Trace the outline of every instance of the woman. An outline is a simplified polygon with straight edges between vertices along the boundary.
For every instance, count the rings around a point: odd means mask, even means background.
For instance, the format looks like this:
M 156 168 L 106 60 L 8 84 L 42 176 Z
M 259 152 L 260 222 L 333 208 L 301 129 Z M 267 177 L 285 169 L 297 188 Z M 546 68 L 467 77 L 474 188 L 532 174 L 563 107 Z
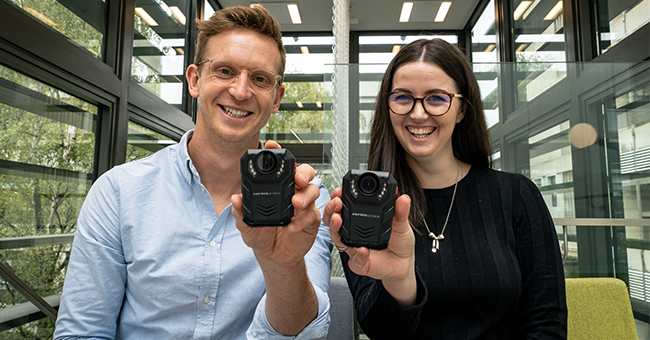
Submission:
M 340 252 L 347 280 L 354 298 L 358 321 L 370 339 L 566 339 L 566 308 L 563 270 L 553 221 L 538 189 L 525 176 L 490 170 L 491 147 L 477 80 L 461 51 L 441 39 L 415 41 L 402 48 L 393 59 L 383 77 L 372 126 L 368 169 L 393 173 L 402 194 L 396 201 L 391 237 L 388 248 L 380 251 L 346 247 L 340 240 L 342 189 L 337 188 L 325 209 L 323 220 L 329 225 L 332 239 Z

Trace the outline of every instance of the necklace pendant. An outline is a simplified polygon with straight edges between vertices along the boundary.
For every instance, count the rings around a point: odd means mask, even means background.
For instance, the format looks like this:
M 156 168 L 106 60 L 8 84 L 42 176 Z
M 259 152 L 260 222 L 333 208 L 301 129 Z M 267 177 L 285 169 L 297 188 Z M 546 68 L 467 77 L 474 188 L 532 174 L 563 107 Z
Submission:
M 432 247 L 431 249 L 432 253 L 436 253 L 438 251 L 439 247 L 439 240 L 437 237 L 433 239 L 432 243 Z
M 436 239 L 436 235 L 434 233 L 430 232 L 428 235 L 429 238 L 432 239 Z

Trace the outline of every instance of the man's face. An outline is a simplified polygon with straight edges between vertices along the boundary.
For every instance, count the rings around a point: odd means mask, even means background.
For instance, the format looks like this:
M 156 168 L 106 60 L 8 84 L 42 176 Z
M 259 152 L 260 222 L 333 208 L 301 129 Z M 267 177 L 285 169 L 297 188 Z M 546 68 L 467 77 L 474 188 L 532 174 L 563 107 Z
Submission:
M 260 130 L 267 122 L 271 114 L 277 112 L 284 93 L 284 86 L 279 84 L 269 93 L 257 90 L 249 85 L 249 71 L 260 69 L 266 70 L 278 75 L 281 64 L 281 55 L 274 40 L 257 32 L 246 30 L 232 30 L 210 37 L 206 44 L 205 59 L 220 60 L 228 60 L 243 70 L 237 80 L 230 84 L 216 81 L 210 71 L 211 63 L 207 62 L 201 65 L 198 69 L 194 66 L 190 66 L 187 76 L 191 95 L 199 98 L 199 113 L 197 119 L 196 132 L 207 133 L 210 140 L 230 142 L 257 143 Z

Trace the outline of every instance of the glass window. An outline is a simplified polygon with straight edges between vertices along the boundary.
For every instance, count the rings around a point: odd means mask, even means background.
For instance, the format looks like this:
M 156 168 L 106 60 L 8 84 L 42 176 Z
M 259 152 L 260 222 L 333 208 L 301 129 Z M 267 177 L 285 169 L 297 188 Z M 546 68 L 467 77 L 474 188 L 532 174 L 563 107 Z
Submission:
M 598 25 L 600 34 L 599 39 L 599 50 L 601 54 L 604 53 L 626 37 L 630 35 L 650 21 L 650 0 L 597 0 L 598 20 Z
M 95 156 L 95 139 L 97 116 L 97 107 L 71 95 L 30 78 L 0 65 L 0 128 L 0 242 L 0 261 L 10 266 L 17 276 L 53 305 L 57 306 L 61 291 L 72 239 L 72 234 L 75 230 L 79 211 L 93 179 L 93 167 Z M 42 339 L 51 338 L 54 326 L 49 319 L 42 319 L 23 326 L 26 321 L 32 321 L 34 315 L 18 312 L 16 307 L 9 316 L 13 318 L 12 328 L 0 334 L 0 338 L 27 338 Z M 0 295 L 4 312 L 17 305 L 26 306 L 31 304 L 10 285 L 3 285 Z M 68 240 L 62 244 L 50 243 L 55 241 L 39 241 L 42 246 L 25 246 L 32 236 L 55 235 Z M 11 240 L 19 236 L 23 242 L 19 244 Z
M 20 8 L 33 17 L 63 35 L 75 44 L 83 48 L 100 59 L 103 57 L 103 39 L 105 31 L 106 2 L 99 0 L 75 1 L 39 0 L 9 0 L 9 2 Z
M 562 0 L 513 0 L 512 4 L 513 12 L 515 50 L 517 65 L 517 74 L 518 84 L 517 88 L 518 106 L 529 102 L 561 80 L 566 76 L 566 65 L 562 62 L 566 61 L 563 19 Z
M 129 121 L 128 128 L 128 134 L 127 147 L 126 162 L 128 162 L 147 157 L 158 151 L 177 142 L 171 138 L 143 126 L 133 121 Z
M 497 55 L 495 29 L 495 15 L 494 0 L 491 0 L 472 29 L 472 63 L 478 63 L 487 62 L 492 63 L 497 62 Z
M 172 2 L 159 0 L 148 1 L 144 0 L 136 0 L 135 25 L 131 78 L 146 88 L 168 103 L 173 105 L 180 109 L 184 92 L 183 83 L 185 68 L 185 29 L 187 18 L 187 0 L 181 0 Z

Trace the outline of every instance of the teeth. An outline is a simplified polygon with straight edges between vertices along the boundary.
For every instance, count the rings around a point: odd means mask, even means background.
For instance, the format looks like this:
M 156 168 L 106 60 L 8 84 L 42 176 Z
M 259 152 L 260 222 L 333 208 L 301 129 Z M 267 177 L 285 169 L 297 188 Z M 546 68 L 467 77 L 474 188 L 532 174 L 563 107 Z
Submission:
M 222 107 L 226 113 L 230 116 L 238 118 L 242 118 L 250 114 L 250 112 L 246 111 L 241 111 L 233 109 L 228 107 L 222 106 Z
M 434 131 L 434 127 L 421 127 L 419 128 L 409 127 L 408 130 L 414 136 L 423 138 L 429 135 Z

